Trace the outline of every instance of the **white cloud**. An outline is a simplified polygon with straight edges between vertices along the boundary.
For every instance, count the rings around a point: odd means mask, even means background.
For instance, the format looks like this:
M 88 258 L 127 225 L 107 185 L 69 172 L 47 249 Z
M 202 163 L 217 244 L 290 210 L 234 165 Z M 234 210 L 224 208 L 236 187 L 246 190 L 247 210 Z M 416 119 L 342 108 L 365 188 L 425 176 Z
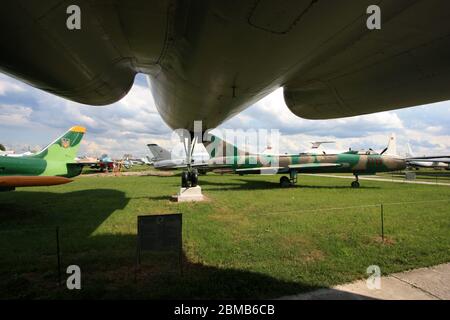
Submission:
M 7 93 L 16 92 L 23 92 L 26 90 L 21 85 L 12 81 L 5 77 L 1 77 L 3 78 L 0 78 L 0 95 L 6 95 Z
M 6 105 L 0 104 L 0 124 L 7 126 L 22 126 L 26 125 L 30 123 L 30 116 L 32 112 L 31 108 L 18 105 Z

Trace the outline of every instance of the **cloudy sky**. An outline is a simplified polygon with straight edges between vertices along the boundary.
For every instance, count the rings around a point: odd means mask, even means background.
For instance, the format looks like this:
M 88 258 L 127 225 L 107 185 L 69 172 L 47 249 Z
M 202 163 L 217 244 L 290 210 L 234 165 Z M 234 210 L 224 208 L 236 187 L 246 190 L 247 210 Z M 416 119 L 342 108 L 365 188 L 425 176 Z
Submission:
M 86 127 L 88 131 L 80 150 L 81 155 L 98 156 L 104 152 L 114 157 L 119 157 L 128 152 L 139 158 L 147 154 L 146 143 L 156 143 L 168 147 L 172 145 L 171 141 L 172 131 L 162 120 L 156 110 L 145 76 L 138 75 L 130 92 L 120 101 L 109 106 L 95 107 L 75 103 L 34 88 L 0 73 L 0 143 L 17 152 L 40 149 L 73 125 L 81 125 Z M 278 129 L 281 135 L 279 151 L 293 153 L 309 150 L 311 141 L 328 140 L 336 141 L 336 145 L 330 145 L 328 149 L 367 149 L 382 150 L 385 146 L 390 133 L 396 133 L 399 154 L 404 155 L 408 140 L 417 155 L 450 153 L 450 101 L 363 116 L 323 121 L 301 119 L 292 114 L 284 103 L 282 91 L 278 90 L 233 118 L 222 124 L 220 128 L 239 129 Z

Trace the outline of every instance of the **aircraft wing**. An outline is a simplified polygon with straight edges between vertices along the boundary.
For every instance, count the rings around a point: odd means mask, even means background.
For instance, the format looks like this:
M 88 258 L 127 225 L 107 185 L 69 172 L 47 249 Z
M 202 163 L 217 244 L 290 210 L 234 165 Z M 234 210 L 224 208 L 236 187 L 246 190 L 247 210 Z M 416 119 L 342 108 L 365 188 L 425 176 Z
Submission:
M 148 74 L 156 107 L 169 127 L 193 129 L 193 120 L 203 119 L 204 128 L 214 128 L 278 88 L 283 86 L 285 103 L 296 116 L 313 119 L 325 119 L 352 116 L 441 101 L 450 99 L 450 25 L 448 17 L 450 0 L 411 0 L 377 1 L 381 11 L 381 30 L 369 30 L 366 25 L 368 18 L 367 10 L 374 0 L 313 1 L 307 0 L 186 1 L 178 0 L 95 1 L 81 0 L 75 2 L 80 10 L 80 29 L 73 29 L 74 11 L 67 13 L 70 2 L 59 0 L 3 0 L 0 12 L 0 28 L 9 32 L 0 32 L 0 71 L 41 89 L 77 102 L 92 105 L 106 105 L 117 101 L 129 92 L 137 73 Z
M 274 174 L 278 173 L 278 171 L 286 168 L 280 167 L 257 167 L 253 168 L 246 168 L 236 169 L 235 172 L 238 173 L 246 173 L 250 174 L 254 173 L 267 174 Z
M 204 163 L 194 163 L 190 165 L 192 166 L 190 167 L 195 167 L 199 168 L 203 167 L 208 168 L 208 164 Z M 177 169 L 178 167 L 178 169 L 183 168 L 187 168 L 187 165 L 185 164 L 181 164 L 179 165 L 175 165 L 171 168 Z
M 450 163 L 450 156 L 438 156 L 436 157 L 428 156 L 426 157 L 419 157 L 407 158 L 406 161 L 411 161 L 428 162 L 439 162 Z
M 326 168 L 341 167 L 342 165 L 343 164 L 333 163 L 306 163 L 304 164 L 298 164 L 288 165 L 289 169 L 297 169 L 314 168 Z
M 255 171 L 268 170 L 266 171 L 275 170 L 279 170 L 284 168 L 282 167 L 256 167 L 252 168 L 243 168 L 234 170 L 237 172 L 246 171 Z

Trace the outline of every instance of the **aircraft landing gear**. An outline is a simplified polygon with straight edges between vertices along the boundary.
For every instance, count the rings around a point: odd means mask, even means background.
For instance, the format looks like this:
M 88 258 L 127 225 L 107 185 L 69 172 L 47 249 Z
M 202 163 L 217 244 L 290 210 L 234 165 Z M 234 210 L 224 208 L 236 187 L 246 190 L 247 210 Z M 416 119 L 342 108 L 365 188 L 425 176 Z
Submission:
M 194 169 L 190 171 L 183 171 L 181 177 L 181 186 L 184 188 L 196 187 L 198 184 L 198 171 L 195 169 Z
M 355 176 L 356 180 L 351 183 L 351 187 L 354 188 L 359 188 L 360 186 L 358 176 L 356 173 Z
M 192 161 L 192 157 L 195 145 L 197 141 L 197 137 L 195 135 L 192 140 L 183 138 L 183 142 L 186 154 L 187 171 L 183 171 L 181 177 L 181 184 L 182 188 L 189 188 L 198 186 L 199 173 L 197 169 L 191 167 Z
M 284 176 L 283 175 L 280 179 L 280 185 L 282 188 L 286 188 L 291 186 L 291 183 L 288 177 Z
M 184 188 L 188 188 L 189 184 L 189 172 L 187 171 L 183 171 L 181 175 L 181 187 Z
M 198 136 L 191 133 L 190 132 L 190 136 L 180 135 L 181 140 L 184 146 L 186 154 L 186 170 L 182 172 L 181 177 L 181 187 L 177 195 L 173 195 L 173 199 L 178 202 L 184 202 L 201 201 L 205 200 L 205 199 L 202 193 L 201 188 L 198 184 L 199 176 L 199 171 L 195 168 L 192 167 L 192 157 L 194 149 L 198 139 Z
M 297 172 L 295 171 L 290 171 L 290 177 L 284 176 L 283 175 L 280 179 L 280 185 L 282 188 L 286 188 L 295 185 L 297 182 Z

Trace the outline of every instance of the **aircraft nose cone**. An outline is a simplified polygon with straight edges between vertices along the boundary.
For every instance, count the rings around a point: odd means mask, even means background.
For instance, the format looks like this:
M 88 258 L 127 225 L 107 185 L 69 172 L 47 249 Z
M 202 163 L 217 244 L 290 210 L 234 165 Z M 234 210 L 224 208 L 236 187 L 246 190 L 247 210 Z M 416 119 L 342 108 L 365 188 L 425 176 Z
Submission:
M 383 161 L 384 165 L 391 170 L 402 170 L 406 168 L 406 161 L 403 159 L 388 156 L 383 159 Z

